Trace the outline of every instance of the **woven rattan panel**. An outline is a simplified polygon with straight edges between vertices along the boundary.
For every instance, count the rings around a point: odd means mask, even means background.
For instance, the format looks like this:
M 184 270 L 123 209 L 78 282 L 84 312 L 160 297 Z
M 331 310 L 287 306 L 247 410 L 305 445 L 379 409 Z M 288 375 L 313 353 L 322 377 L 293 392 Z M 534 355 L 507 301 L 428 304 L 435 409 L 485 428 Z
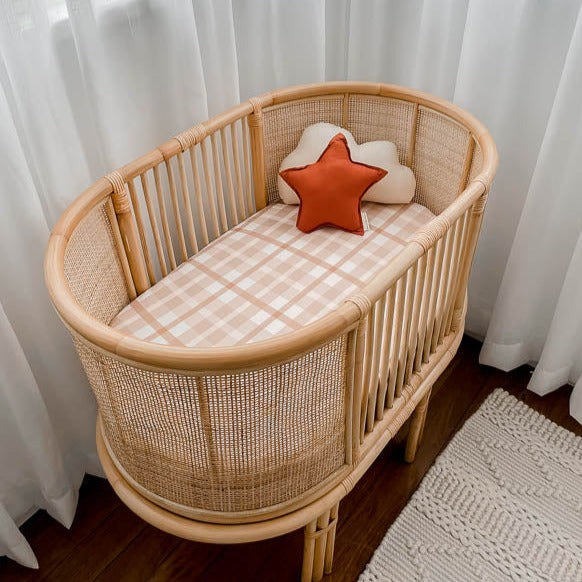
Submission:
M 364 95 L 350 95 L 348 105 L 348 117 L 346 127 L 353 135 L 358 143 L 380 140 L 392 141 L 397 147 L 400 163 L 406 164 L 410 157 L 410 137 L 414 120 L 414 104 L 409 102 L 390 98 Z
M 474 178 L 475 178 L 482 168 L 482 164 L 483 160 L 482 153 L 481 149 L 478 143 L 476 143 L 474 149 L 472 160 L 467 182 L 469 182 Z
M 277 174 L 282 161 L 297 145 L 303 131 L 307 126 L 318 122 L 328 122 L 341 126 L 342 120 L 343 95 L 332 95 L 298 100 L 263 109 L 264 149 L 267 197 L 270 203 L 279 199 L 277 184 Z
M 471 137 L 469 131 L 448 117 L 432 110 L 421 106 L 419 110 L 413 162 L 412 168 L 415 174 L 417 185 L 413 201 L 425 206 L 435 214 L 439 214 L 448 207 L 464 187 L 465 170 Z
M 144 371 L 105 356 L 76 340 L 77 348 L 99 405 L 106 436 L 114 454 L 130 477 L 147 490 L 171 502 L 195 509 L 235 512 L 263 508 L 295 498 L 316 485 L 344 464 L 346 339 L 341 337 L 328 344 L 291 362 L 256 371 L 199 377 Z
M 78 225 L 69 240 L 66 248 L 64 262 L 64 272 L 73 295 L 84 309 L 94 317 L 106 324 L 129 302 L 125 279 L 118 255 L 105 205 L 107 200 L 93 208 Z

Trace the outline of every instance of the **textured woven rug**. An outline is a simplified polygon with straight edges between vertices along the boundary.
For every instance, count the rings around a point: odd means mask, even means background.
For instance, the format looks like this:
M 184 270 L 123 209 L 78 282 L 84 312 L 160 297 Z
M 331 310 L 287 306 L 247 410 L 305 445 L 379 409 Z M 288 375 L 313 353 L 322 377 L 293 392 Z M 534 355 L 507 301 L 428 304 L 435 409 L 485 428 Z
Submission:
M 360 578 L 360 582 L 394 581 L 442 581 L 451 582 L 520 580 L 527 581 L 582 581 L 582 439 L 555 424 L 502 390 L 496 390 L 465 424 L 438 458 L 405 508 L 391 527 Z

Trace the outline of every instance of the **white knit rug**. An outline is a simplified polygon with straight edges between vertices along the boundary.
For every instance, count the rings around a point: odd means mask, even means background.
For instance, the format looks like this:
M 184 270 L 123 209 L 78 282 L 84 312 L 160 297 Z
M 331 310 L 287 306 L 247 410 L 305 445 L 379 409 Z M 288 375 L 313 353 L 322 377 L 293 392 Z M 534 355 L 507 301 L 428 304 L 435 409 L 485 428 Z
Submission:
M 360 578 L 360 582 L 393 581 L 434 581 L 453 582 L 518 580 L 523 581 L 582 581 L 582 439 L 555 424 L 499 388 L 491 395 L 456 435 L 426 475 L 420 486 L 388 532 Z

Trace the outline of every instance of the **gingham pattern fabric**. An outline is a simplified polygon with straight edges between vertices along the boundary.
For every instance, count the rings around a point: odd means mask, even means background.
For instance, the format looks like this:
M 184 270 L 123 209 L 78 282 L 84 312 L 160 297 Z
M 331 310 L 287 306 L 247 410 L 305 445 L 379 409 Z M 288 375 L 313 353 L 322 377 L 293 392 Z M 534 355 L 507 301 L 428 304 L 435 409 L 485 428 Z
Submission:
M 110 324 L 122 333 L 159 344 L 192 347 L 229 346 L 259 341 L 300 328 L 326 314 L 372 279 L 402 248 L 409 237 L 420 227 L 433 218 L 433 214 L 420 204 L 386 205 L 363 203 L 362 209 L 367 215 L 371 230 L 360 236 L 330 228 L 323 228 L 306 235 L 295 227 L 298 206 L 276 203 L 257 213 L 210 244 L 128 305 L 114 319 Z

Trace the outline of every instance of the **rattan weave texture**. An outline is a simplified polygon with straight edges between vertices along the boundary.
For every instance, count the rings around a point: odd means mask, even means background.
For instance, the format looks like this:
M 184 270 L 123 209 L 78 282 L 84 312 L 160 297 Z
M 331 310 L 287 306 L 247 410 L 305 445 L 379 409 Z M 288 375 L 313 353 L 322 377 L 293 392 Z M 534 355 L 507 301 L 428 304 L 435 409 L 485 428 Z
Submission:
M 421 106 L 418 113 L 419 117 L 416 133 L 415 146 L 412 168 L 415 174 L 417 184 L 414 201 L 425 206 L 435 214 L 439 214 L 451 204 L 463 188 L 465 177 L 464 172 L 466 159 L 470 141 L 470 134 L 468 130 L 453 120 L 446 116 Z
M 351 132 L 358 143 L 381 140 L 386 140 L 396 143 L 400 164 L 406 164 L 412 154 L 410 135 L 413 128 L 415 104 L 397 99 L 390 99 L 377 96 L 361 95 L 351 95 L 348 104 L 348 114 L 346 128 Z
M 101 322 L 108 324 L 129 301 L 126 282 L 106 209 L 107 202 L 103 202 L 90 211 L 75 230 L 67 244 L 64 265 L 65 275 L 73 295 L 85 310 Z
M 113 453 L 127 474 L 143 489 L 182 507 L 182 513 L 188 514 L 191 509 L 230 512 L 253 510 L 281 503 L 305 493 L 345 464 L 345 443 L 346 337 L 342 336 L 332 342 L 293 361 L 261 370 L 231 374 L 199 376 L 148 372 L 131 366 L 98 352 L 77 338 L 76 346 L 98 402 L 106 436 Z
M 266 189 L 269 203 L 279 199 L 277 184 L 277 175 L 283 158 L 295 148 L 304 129 L 309 125 L 319 122 L 326 122 L 338 125 L 342 124 L 342 117 L 343 95 L 303 99 L 264 109 L 263 113 L 265 157 Z

